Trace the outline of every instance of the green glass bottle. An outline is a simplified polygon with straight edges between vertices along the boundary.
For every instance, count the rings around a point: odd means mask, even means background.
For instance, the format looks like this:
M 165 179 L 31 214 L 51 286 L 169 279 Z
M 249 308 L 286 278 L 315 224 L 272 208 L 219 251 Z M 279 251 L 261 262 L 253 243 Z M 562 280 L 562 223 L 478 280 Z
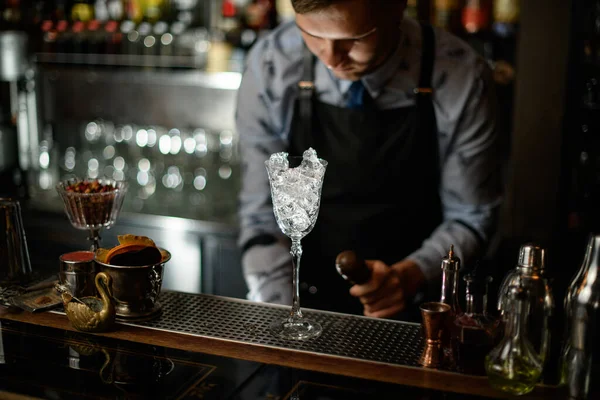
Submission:
M 521 395 L 531 392 L 542 374 L 542 362 L 527 337 L 527 323 L 528 309 L 527 294 L 525 290 L 518 286 L 510 286 L 507 294 L 508 306 L 506 311 L 506 326 L 504 336 L 500 343 L 486 356 L 485 367 L 491 385 L 500 390 L 515 395 Z

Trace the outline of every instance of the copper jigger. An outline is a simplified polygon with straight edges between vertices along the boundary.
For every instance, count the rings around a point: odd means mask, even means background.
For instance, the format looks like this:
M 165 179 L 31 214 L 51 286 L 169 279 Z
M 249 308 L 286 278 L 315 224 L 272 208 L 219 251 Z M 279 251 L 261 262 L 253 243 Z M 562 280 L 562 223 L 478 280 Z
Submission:
M 429 367 L 437 367 L 441 365 L 443 361 L 443 356 L 442 339 L 448 326 L 447 321 L 450 315 L 451 307 L 447 304 L 439 302 L 429 302 L 421 305 L 420 307 L 422 318 L 422 326 L 425 339 L 425 347 L 419 361 L 422 366 Z

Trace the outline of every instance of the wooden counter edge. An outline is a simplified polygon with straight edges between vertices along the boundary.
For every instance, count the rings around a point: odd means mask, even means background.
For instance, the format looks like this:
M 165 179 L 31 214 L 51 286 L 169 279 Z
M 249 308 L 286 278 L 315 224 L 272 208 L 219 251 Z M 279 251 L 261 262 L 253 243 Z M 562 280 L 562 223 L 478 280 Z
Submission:
M 93 335 L 198 353 L 202 353 L 282 366 L 383 382 L 457 393 L 498 398 L 514 398 L 494 389 L 489 385 L 487 377 L 481 377 L 431 369 L 376 362 L 365 360 L 328 355 L 226 340 L 212 337 L 202 337 L 119 324 L 115 331 Z M 0 318 L 9 320 L 69 331 L 76 331 L 71 326 L 66 316 L 53 313 L 44 313 L 34 314 L 26 312 L 14 313 L 2 312 Z M 562 398 L 557 388 L 539 384 L 534 391 L 521 399 L 545 399 Z

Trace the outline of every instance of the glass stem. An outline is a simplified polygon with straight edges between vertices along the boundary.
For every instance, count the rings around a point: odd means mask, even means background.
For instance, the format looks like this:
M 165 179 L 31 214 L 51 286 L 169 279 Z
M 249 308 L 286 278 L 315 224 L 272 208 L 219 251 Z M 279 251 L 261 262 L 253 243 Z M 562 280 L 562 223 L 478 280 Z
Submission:
M 290 322 L 296 322 L 303 317 L 300 307 L 299 280 L 299 276 L 300 262 L 302 253 L 302 249 L 301 245 L 300 240 L 292 240 L 292 243 L 290 252 L 292 256 L 293 268 L 293 290 L 292 307 L 290 315 Z
M 91 251 L 95 252 L 100 246 L 100 240 L 101 238 L 99 234 L 99 230 L 91 229 L 90 231 L 90 235 L 88 238 L 88 240 L 92 241 L 91 250 Z

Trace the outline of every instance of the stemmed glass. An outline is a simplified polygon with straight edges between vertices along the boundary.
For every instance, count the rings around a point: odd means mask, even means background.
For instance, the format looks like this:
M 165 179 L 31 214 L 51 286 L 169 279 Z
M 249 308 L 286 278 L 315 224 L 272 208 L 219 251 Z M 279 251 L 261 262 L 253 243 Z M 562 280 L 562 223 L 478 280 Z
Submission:
M 318 217 L 323 180 L 327 164 L 325 160 L 317 158 L 315 150 L 310 149 L 305 151 L 303 157 L 291 157 L 286 153 L 275 153 L 265 163 L 269 178 L 274 212 L 278 225 L 282 232 L 292 240 L 291 253 L 293 260 L 293 290 L 292 307 L 289 317 L 281 321 L 275 321 L 269 328 L 274 335 L 285 339 L 304 340 L 315 337 L 321 334 L 322 328 L 318 323 L 304 318 L 300 308 L 299 287 L 299 281 L 298 277 L 302 252 L 301 241 L 313 228 Z
M 108 179 L 97 179 L 97 184 L 100 188 L 104 187 L 104 191 L 96 192 L 92 191 L 88 193 L 82 192 L 77 192 L 72 190 L 72 185 L 78 184 L 89 185 L 91 181 L 83 181 L 76 179 L 71 179 L 57 183 L 56 189 L 63 201 L 66 214 L 73 227 L 82 230 L 87 230 L 91 233 L 88 239 L 92 242 L 91 249 L 93 252 L 99 248 L 100 236 L 100 230 L 104 228 L 109 228 L 114 225 L 118 216 L 123 203 L 124 197 L 128 187 L 127 182 Z

